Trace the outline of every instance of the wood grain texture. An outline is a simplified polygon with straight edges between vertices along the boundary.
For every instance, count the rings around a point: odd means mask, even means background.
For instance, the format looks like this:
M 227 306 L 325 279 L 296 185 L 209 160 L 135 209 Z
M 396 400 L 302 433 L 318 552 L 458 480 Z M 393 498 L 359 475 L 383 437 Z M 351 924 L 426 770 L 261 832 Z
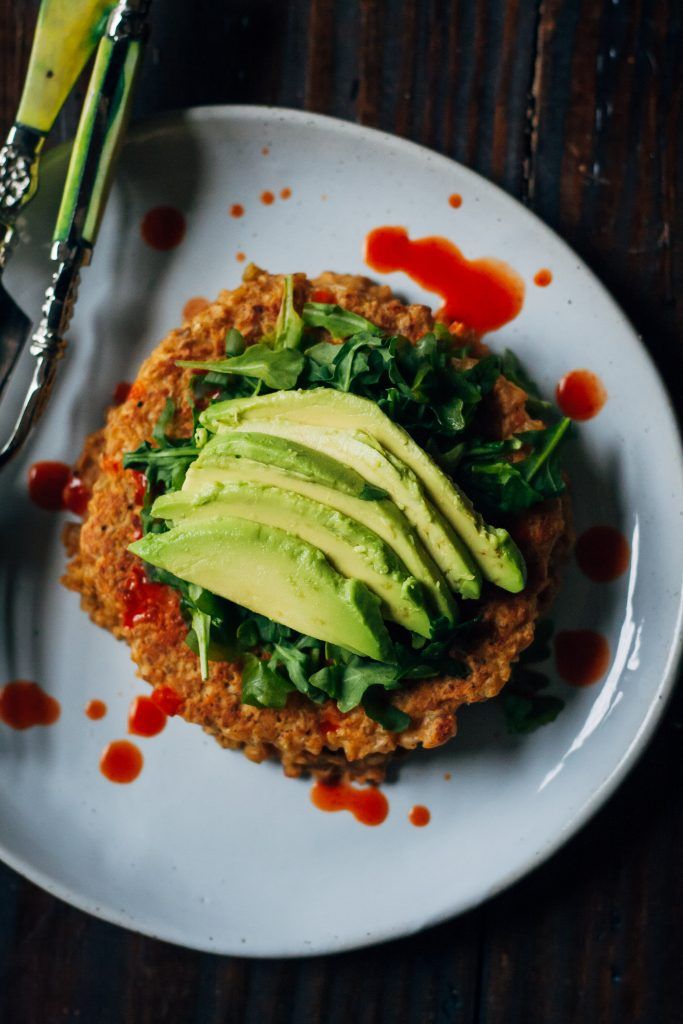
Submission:
M 138 114 L 209 102 L 270 103 L 322 111 L 396 132 L 459 159 L 520 198 L 568 240 L 600 275 L 634 321 L 682 410 L 683 174 L 682 117 L 683 10 L 678 0 L 542 0 L 291 0 L 287 5 L 251 0 L 219 4 L 211 0 L 156 0 L 152 42 L 137 101 Z M 0 1021 L 9 1024 L 192 1024 L 428 1024 L 680 1024 L 683 1020 L 683 872 L 683 824 L 681 750 L 683 702 L 679 694 L 640 764 L 604 810 L 550 862 L 484 907 L 421 935 L 365 951 L 301 961 L 254 961 L 197 954 L 125 932 L 83 915 L 21 880 L 5 867 L 0 871 Z M 0 0 L 0 118 L 8 125 L 17 102 L 37 2 Z M 75 100 L 59 124 L 62 137 L 74 126 Z

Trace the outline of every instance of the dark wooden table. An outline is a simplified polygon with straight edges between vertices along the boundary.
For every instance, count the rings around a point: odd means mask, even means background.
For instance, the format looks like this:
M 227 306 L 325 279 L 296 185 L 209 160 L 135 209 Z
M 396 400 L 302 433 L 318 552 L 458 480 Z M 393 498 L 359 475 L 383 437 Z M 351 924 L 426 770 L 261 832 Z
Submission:
M 519 198 L 569 241 L 598 273 L 636 324 L 681 410 L 683 300 L 683 6 L 679 0 L 459 0 L 155 0 L 153 36 L 139 92 L 137 115 L 204 103 L 258 103 L 312 109 L 402 134 L 462 161 Z M 683 1023 L 683 820 L 681 760 L 681 697 L 671 705 L 647 753 L 606 808 L 552 860 L 505 894 L 461 918 L 412 938 L 355 953 L 297 961 L 255 961 L 198 954 L 127 932 L 81 914 L 0 867 L 0 1021 L 4 1024 L 161 1024 L 410 1022 L 470 1024 L 677 1024 Z M 16 108 L 37 6 L 36 0 L 0 0 L 0 114 L 5 130 Z M 74 129 L 77 95 L 61 119 L 58 134 L 66 138 Z

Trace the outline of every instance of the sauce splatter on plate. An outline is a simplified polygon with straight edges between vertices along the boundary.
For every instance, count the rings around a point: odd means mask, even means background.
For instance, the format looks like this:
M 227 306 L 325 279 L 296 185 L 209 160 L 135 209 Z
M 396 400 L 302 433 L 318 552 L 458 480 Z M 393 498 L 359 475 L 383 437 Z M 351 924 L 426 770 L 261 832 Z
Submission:
M 329 812 L 336 812 L 344 810 L 350 811 L 357 820 L 363 824 L 370 826 L 376 826 L 382 823 L 387 817 L 389 808 L 387 799 L 379 789 L 370 787 L 360 789 L 346 783 L 328 784 L 318 782 L 313 787 L 311 794 L 311 800 L 318 809 Z
M 60 718 L 61 708 L 59 702 L 43 690 L 37 683 L 23 680 L 7 683 L 0 691 L 0 720 L 9 727 L 21 731 L 37 726 L 48 726 L 53 724 Z
M 585 421 L 593 418 L 601 411 L 607 399 L 607 392 L 599 377 L 591 371 L 586 369 L 577 369 L 565 375 L 557 385 L 556 396 L 558 405 L 565 415 L 576 421 Z
M 119 784 L 129 784 L 137 778 L 142 770 L 144 760 L 142 754 L 136 745 L 127 740 L 117 740 L 109 743 L 102 753 L 100 760 L 100 771 L 109 781 Z
M 587 530 L 579 536 L 575 548 L 575 557 L 581 571 L 592 581 L 600 583 L 610 582 L 618 578 L 627 570 L 630 559 L 630 547 L 628 541 L 620 531 L 608 525 L 597 525 Z
M 186 223 L 184 215 L 177 209 L 171 206 L 160 206 L 149 210 L 143 217 L 140 227 L 141 236 L 145 243 L 157 251 L 169 251 L 181 244 L 186 232 Z
M 562 631 L 556 634 L 554 641 L 555 651 L 555 660 L 558 672 L 564 681 L 573 686 L 582 687 L 597 683 L 605 674 L 609 666 L 610 654 L 608 642 L 603 635 L 591 630 L 576 630 L 574 631 Z

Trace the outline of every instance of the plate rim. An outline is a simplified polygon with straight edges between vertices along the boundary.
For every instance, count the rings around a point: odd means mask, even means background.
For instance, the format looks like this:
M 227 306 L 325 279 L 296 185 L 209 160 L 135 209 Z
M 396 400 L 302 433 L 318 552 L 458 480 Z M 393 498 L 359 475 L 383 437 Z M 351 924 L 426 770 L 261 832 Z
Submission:
M 480 906 L 538 868 L 571 839 L 609 799 L 644 752 L 664 714 L 672 694 L 683 649 L 683 592 L 679 594 L 674 634 L 668 649 L 666 664 L 640 727 L 606 776 L 556 834 L 525 856 L 524 861 L 486 890 L 481 886 L 416 923 L 414 912 L 410 921 L 381 927 L 375 932 L 335 941 L 336 937 L 307 947 L 283 949 L 276 946 L 267 951 L 252 951 L 248 945 L 211 944 L 197 940 L 188 941 L 178 934 L 162 934 L 148 922 L 128 919 L 126 913 L 111 906 L 102 907 L 9 851 L 0 836 L 0 859 L 24 878 L 72 906 L 99 919 L 155 939 L 202 952 L 255 959 L 290 959 L 335 954 L 412 936 Z M 487 188 L 495 190 L 533 219 L 541 232 L 547 233 L 566 255 L 578 261 L 592 286 L 596 287 L 638 346 L 648 366 L 661 403 L 661 414 L 667 421 L 678 458 L 675 486 L 683 496 L 683 442 L 674 405 L 656 364 L 641 335 L 588 263 L 532 210 L 500 186 L 452 158 L 412 140 L 337 117 L 286 107 L 244 104 L 211 104 L 171 110 L 139 119 L 129 130 L 123 145 L 144 141 L 163 129 L 177 129 L 193 122 L 222 121 L 233 118 L 241 121 L 268 122 L 274 118 L 303 126 L 316 125 L 393 146 L 398 150 L 445 167 L 457 167 L 458 173 Z M 53 163 L 71 144 L 71 140 L 54 147 L 45 154 L 43 165 Z

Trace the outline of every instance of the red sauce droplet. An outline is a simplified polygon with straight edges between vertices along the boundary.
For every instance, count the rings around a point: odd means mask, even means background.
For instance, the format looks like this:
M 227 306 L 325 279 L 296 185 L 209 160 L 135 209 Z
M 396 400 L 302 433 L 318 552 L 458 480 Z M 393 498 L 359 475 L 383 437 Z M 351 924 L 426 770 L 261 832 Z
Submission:
M 609 666 L 610 652 L 608 643 L 604 636 L 591 630 L 559 631 L 554 639 L 556 665 L 560 676 L 569 684 L 578 687 L 591 685 L 603 677 Z
M 231 206 L 230 211 L 230 215 L 234 218 L 239 218 L 243 216 L 245 211 L 243 205 L 236 203 Z
M 275 201 L 275 197 L 272 191 L 266 190 L 261 193 L 260 200 L 264 205 L 270 205 Z
M 63 509 L 63 492 L 69 480 L 71 473 L 70 467 L 63 462 L 51 461 L 36 462 L 30 467 L 28 475 L 28 484 L 29 496 L 34 503 L 45 510 L 58 511 Z
M 62 492 L 62 502 L 63 508 L 82 518 L 85 514 L 91 495 L 90 491 L 76 474 L 71 474 Z
M 178 246 L 184 238 L 186 231 L 186 223 L 184 215 L 176 208 L 169 206 L 160 206 L 147 211 L 142 220 L 140 230 L 144 242 L 154 249 L 160 251 L 168 251 Z
M 630 559 L 630 548 L 628 542 L 621 532 L 608 525 L 598 525 L 587 530 L 577 540 L 575 550 L 576 559 L 580 569 L 592 581 L 602 583 L 613 581 L 623 574 L 628 567 Z
M 128 398 L 131 392 L 132 384 L 126 381 L 120 381 L 115 387 L 112 396 L 113 403 L 118 406 L 124 403 Z
M 145 474 L 138 470 L 130 469 L 129 472 L 134 482 L 135 488 L 133 496 L 134 502 L 139 505 L 143 504 L 146 492 L 147 484 L 147 480 Z
M 148 580 L 141 565 L 135 563 L 122 589 L 122 600 L 123 608 L 122 623 L 125 628 L 129 628 L 141 622 L 152 621 L 169 598 L 169 591 L 163 584 L 155 583 Z
M 450 781 L 452 777 L 452 773 L 450 772 L 446 772 L 443 777 L 445 781 Z
M 292 194 L 291 188 L 286 187 L 280 190 L 280 196 L 282 200 L 286 200 L 290 198 Z
M 450 240 L 437 236 L 411 240 L 403 227 L 379 227 L 369 233 L 366 240 L 366 260 L 369 266 L 381 273 L 403 271 L 425 290 L 438 293 L 445 301 L 437 316 L 445 322 L 459 321 L 481 334 L 498 328 L 515 318 L 522 308 L 524 297 L 524 281 L 513 269 L 501 261 L 490 259 L 469 260 Z
M 431 814 L 428 808 L 422 805 L 414 805 L 409 813 L 408 818 L 411 824 L 417 827 L 423 827 L 429 824 L 431 818 Z
M 128 718 L 128 730 L 131 734 L 146 737 L 152 737 L 161 732 L 165 726 L 167 718 L 166 714 L 150 696 L 136 696 L 131 703 Z
M 183 707 L 184 701 L 170 686 L 162 685 L 155 688 L 152 692 L 150 699 L 165 715 L 172 717 L 179 713 Z
M 343 810 L 349 810 L 358 821 L 365 825 L 374 826 L 381 824 L 386 818 L 388 814 L 388 801 L 384 795 L 379 789 L 372 787 L 359 789 L 345 783 L 329 784 L 318 782 L 313 787 L 311 793 L 311 800 L 318 809 L 329 812 L 335 812 Z
M 99 720 L 106 716 L 107 710 L 106 704 L 100 700 L 95 699 L 88 702 L 85 707 L 85 715 L 92 720 Z
M 269 155 L 270 151 L 269 147 L 265 145 L 262 149 L 262 155 L 266 156 Z
M 595 417 L 602 409 L 607 399 L 607 393 L 602 383 L 597 375 L 586 369 L 573 370 L 564 376 L 557 385 L 556 394 L 557 403 L 564 414 L 574 420 L 585 421 Z
M 246 256 L 244 252 L 239 251 L 236 255 L 236 260 L 239 262 L 244 262 L 246 258 Z
M 462 198 L 460 194 L 454 193 L 449 196 L 449 205 L 454 208 L 459 208 L 462 204 Z
M 184 320 L 189 320 L 202 311 L 207 308 L 210 304 L 209 300 L 201 296 L 197 296 L 189 299 L 183 307 L 182 314 Z
M 548 268 L 543 268 L 538 271 L 533 278 L 534 284 L 540 287 L 547 287 L 552 282 L 553 278 L 552 272 Z
M 109 781 L 120 784 L 127 784 L 133 782 L 141 772 L 143 765 L 143 756 L 139 749 L 132 743 L 126 740 L 117 740 L 108 744 L 102 753 L 100 760 L 100 769 L 102 773 Z
M 22 680 L 6 684 L 0 691 L 0 720 L 15 730 L 24 730 L 38 725 L 45 726 L 53 724 L 60 716 L 61 710 L 59 702 L 48 694 L 36 683 Z
M 311 301 L 320 303 L 331 304 L 335 303 L 335 296 L 332 292 L 325 289 L 314 289 L 311 295 Z

